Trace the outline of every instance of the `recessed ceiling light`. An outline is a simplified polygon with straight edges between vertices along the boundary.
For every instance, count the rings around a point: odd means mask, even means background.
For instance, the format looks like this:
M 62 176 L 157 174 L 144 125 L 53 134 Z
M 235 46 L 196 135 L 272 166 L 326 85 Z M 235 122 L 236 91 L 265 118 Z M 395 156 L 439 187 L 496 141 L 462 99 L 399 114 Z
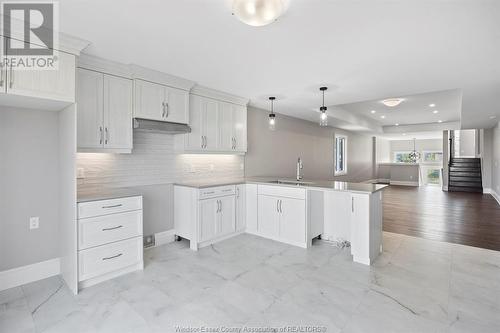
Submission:
M 404 136 L 406 136 L 406 133 L 401 134 Z
M 431 108 L 436 106 L 437 105 L 433 103 L 428 105 L 430 106 L 428 107 L 432 107 Z
M 397 106 L 402 102 L 405 100 L 401 98 L 391 98 L 382 101 L 383 104 L 389 107 L 393 107 Z
M 370 112 L 373 114 L 377 113 L 376 112 L 376 110 L 371 110 Z
M 286 8 L 282 0 L 233 0 L 232 14 L 236 16 L 240 21 L 251 26 L 264 26 L 274 22 L 283 14 Z
M 381 115 L 380 117 L 381 119 L 385 119 L 385 115 Z
M 436 114 L 440 111 L 437 110 L 434 110 L 433 113 Z
M 442 120 L 438 120 L 438 123 L 442 123 Z
M 396 123 L 395 126 L 399 126 L 399 123 Z
M 492 119 L 495 119 L 496 117 L 497 116 L 493 115 L 488 118 Z

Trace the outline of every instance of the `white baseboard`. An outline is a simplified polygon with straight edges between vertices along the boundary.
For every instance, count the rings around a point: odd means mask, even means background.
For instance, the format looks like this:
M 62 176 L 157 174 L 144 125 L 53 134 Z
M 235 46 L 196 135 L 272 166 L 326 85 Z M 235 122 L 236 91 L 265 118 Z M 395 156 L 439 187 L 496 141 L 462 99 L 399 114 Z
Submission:
M 12 269 L 0 272 L 0 291 L 19 286 L 60 274 L 60 258 L 55 258 L 49 260 Z
M 155 246 L 159 246 L 170 243 L 175 241 L 175 230 L 173 229 L 170 230 L 158 233 L 155 234 Z
M 492 189 L 490 189 L 490 193 L 500 206 L 500 196 L 497 192 Z
M 487 194 L 491 194 L 493 190 L 490 188 L 483 188 L 483 193 Z
M 371 179 L 366 181 L 365 181 L 362 183 L 375 184 L 380 180 L 376 179 Z
M 419 186 L 419 182 L 417 181 L 395 181 L 391 180 L 390 183 L 390 185 L 394 185 L 411 186 Z

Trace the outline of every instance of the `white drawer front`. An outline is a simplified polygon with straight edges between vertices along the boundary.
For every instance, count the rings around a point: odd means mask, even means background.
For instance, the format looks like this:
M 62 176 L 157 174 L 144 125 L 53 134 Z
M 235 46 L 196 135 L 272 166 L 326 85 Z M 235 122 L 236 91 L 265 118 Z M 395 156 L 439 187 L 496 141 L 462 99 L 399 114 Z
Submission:
M 80 219 L 111 214 L 118 213 L 135 210 L 142 210 L 142 196 L 136 196 L 134 197 L 129 197 L 113 199 L 96 201 L 86 202 L 78 204 L 78 218 Z
M 79 220 L 78 225 L 78 248 L 81 250 L 113 242 L 138 236 L 142 236 L 143 232 L 142 223 L 142 210 L 136 210 L 127 212 L 108 215 L 84 219 Z
M 200 189 L 199 196 L 200 199 L 204 199 L 228 195 L 232 195 L 236 194 L 235 185 L 229 185 L 227 186 L 212 187 L 210 188 Z
M 136 238 L 130 239 L 93 248 L 85 250 L 79 251 L 79 259 L 78 263 L 79 269 L 79 281 L 82 281 L 111 272 L 139 263 L 143 260 L 142 236 Z
M 258 194 L 263 195 L 283 197 L 305 200 L 306 194 L 305 189 L 295 188 L 284 186 L 259 185 L 258 186 Z

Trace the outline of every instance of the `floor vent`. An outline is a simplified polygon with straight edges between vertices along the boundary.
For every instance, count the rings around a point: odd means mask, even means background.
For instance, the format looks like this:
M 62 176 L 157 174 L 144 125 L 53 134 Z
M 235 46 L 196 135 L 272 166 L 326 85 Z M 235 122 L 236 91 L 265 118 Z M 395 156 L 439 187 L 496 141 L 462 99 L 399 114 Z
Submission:
M 143 244 L 144 248 L 147 248 L 155 246 L 155 236 L 153 235 L 148 235 L 143 237 Z

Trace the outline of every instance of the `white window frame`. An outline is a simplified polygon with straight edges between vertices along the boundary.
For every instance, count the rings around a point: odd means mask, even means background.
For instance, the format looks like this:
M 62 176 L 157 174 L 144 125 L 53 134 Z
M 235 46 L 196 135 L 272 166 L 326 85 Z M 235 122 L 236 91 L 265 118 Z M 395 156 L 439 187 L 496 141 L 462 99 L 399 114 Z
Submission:
M 348 163 L 347 165 L 348 158 L 348 154 L 347 150 L 348 144 L 348 136 L 344 135 L 340 135 L 335 134 L 334 139 L 334 176 L 336 176 L 347 175 L 348 169 Z M 341 138 L 345 139 L 344 140 L 344 166 L 343 170 L 339 171 L 337 171 L 337 139 Z
M 394 151 L 393 154 L 393 159 L 392 159 L 394 163 L 409 163 L 407 162 L 398 162 L 396 159 L 397 154 L 408 154 L 412 152 L 410 149 L 410 151 L 400 150 L 398 151 Z
M 440 164 L 441 164 L 444 157 L 443 155 L 443 151 L 441 150 L 423 150 L 422 153 L 421 162 L 425 163 Z M 442 156 L 442 160 L 440 161 L 426 161 L 425 158 L 425 154 L 427 153 L 441 153 Z

